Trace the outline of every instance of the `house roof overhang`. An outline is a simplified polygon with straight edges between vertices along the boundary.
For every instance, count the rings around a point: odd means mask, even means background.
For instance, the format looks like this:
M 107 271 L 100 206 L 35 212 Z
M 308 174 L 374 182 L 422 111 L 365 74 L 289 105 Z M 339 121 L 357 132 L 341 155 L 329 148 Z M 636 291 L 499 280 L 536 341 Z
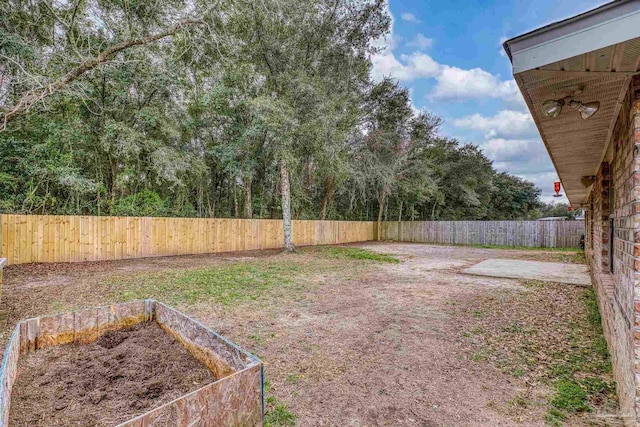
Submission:
M 640 0 L 617 0 L 585 13 L 549 25 L 506 41 L 504 47 L 513 65 L 513 74 L 551 158 L 571 204 L 577 206 L 584 204 L 588 197 L 590 187 L 585 187 L 583 177 L 595 175 L 600 165 L 605 158 L 615 123 L 632 77 L 640 71 Z M 559 99 L 573 94 L 582 102 L 600 101 L 600 108 L 594 116 L 584 121 L 577 112 L 565 106 L 561 114 L 555 118 L 545 117 L 541 111 L 542 102 L 551 99 Z

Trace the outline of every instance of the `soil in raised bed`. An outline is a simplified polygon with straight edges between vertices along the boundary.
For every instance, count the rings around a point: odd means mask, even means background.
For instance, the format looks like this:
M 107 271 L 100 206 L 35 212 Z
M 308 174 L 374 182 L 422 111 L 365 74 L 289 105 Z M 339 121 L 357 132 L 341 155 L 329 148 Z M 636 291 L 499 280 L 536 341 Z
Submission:
M 188 352 L 180 343 L 153 322 L 145 322 L 126 329 L 108 331 L 92 344 L 53 346 L 21 356 L 18 367 L 18 376 L 11 396 L 10 427 L 40 426 L 114 426 L 199 388 L 216 380 L 211 372 Z

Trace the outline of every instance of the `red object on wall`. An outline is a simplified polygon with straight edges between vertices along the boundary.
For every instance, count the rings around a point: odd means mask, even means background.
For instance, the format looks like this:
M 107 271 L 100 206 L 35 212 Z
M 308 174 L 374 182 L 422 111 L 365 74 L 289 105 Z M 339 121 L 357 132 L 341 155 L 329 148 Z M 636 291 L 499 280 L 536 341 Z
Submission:
M 572 207 L 570 206 L 568 206 L 568 210 L 567 208 L 568 212 L 570 212 L 572 211 Z

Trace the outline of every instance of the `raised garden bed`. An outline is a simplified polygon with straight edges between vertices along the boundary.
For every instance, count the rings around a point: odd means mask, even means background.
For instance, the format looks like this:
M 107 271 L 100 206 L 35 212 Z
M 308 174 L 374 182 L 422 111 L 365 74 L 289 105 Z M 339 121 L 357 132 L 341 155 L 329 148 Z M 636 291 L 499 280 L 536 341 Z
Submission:
M 125 426 L 129 427 L 198 425 L 225 426 L 262 426 L 263 399 L 262 392 L 262 364 L 258 359 L 196 321 L 161 303 L 152 299 L 24 320 L 17 325 L 7 347 L 0 372 L 0 426 Z

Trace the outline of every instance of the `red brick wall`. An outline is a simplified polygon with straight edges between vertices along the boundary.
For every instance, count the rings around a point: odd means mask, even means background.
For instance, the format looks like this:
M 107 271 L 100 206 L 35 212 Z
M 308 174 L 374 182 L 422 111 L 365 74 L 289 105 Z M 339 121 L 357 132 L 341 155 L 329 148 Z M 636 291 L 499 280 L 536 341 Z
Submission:
M 592 230 L 590 230 L 592 246 L 592 255 L 594 259 L 594 267 L 600 271 L 605 273 L 609 273 L 609 238 L 610 234 L 609 221 L 610 210 L 609 203 L 610 175 L 610 167 L 608 163 L 603 163 L 600 168 L 597 174 L 597 179 L 592 188 L 591 193 L 591 200 L 592 210 L 590 213 Z
M 597 179 L 591 189 L 587 210 L 585 245 L 593 281 L 603 320 L 603 326 L 611 355 L 614 375 L 616 379 L 622 415 L 626 425 L 636 425 L 637 416 L 640 412 L 640 395 L 638 387 L 640 376 L 640 323 L 635 318 L 640 312 L 640 295 L 635 298 L 636 286 L 640 290 L 640 152 L 640 131 L 636 131 L 636 122 L 640 124 L 640 108 L 637 117 L 634 108 L 635 89 L 640 87 L 640 80 L 636 77 L 632 83 L 623 104 L 612 135 L 613 155 L 609 163 L 603 163 L 597 174 Z M 610 273 L 610 216 L 614 221 L 613 252 L 613 274 Z M 613 206 L 610 206 L 610 191 L 613 191 Z

